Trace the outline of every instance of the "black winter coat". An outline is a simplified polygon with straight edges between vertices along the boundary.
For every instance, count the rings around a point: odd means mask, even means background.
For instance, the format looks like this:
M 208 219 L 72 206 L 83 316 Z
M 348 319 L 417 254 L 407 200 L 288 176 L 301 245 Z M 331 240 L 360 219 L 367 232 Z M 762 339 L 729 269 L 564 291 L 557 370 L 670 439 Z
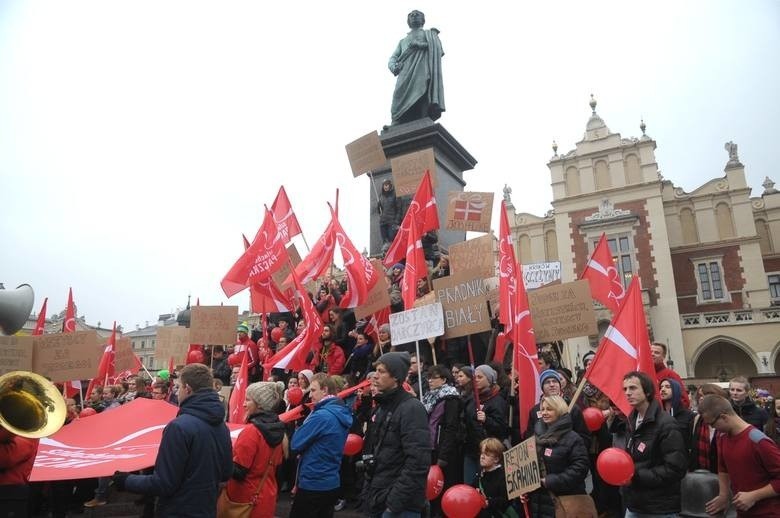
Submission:
M 676 422 L 669 414 L 662 410 L 657 401 L 652 400 L 642 422 L 638 428 L 634 429 L 637 417 L 636 410 L 632 411 L 627 421 L 626 432 L 626 449 L 634 461 L 635 472 L 630 485 L 624 488 L 624 501 L 630 510 L 637 513 L 660 514 L 679 513 L 681 509 L 681 500 L 680 483 L 686 472 L 688 462 L 683 439 Z
M 732 402 L 732 406 L 737 414 L 739 416 L 745 421 L 760 430 L 763 430 L 769 418 L 767 411 L 764 408 L 757 406 L 755 402 L 750 398 L 746 398 L 742 405 L 737 405 Z
M 380 514 L 386 509 L 390 509 L 394 514 L 405 511 L 420 512 L 425 504 L 425 491 L 431 456 L 431 444 L 427 412 L 421 402 L 399 387 L 390 392 L 375 397 L 379 405 L 367 432 L 364 448 L 364 454 L 374 454 L 375 467 L 372 474 L 367 469 L 363 492 L 363 501 L 366 505 L 368 514 Z
M 577 405 L 574 405 L 569 412 L 569 415 L 571 419 L 573 431 L 579 434 L 587 448 L 589 448 L 592 440 L 592 435 L 585 423 L 582 411 Z M 524 438 L 526 439 L 535 433 L 536 426 L 537 422 L 540 422 L 540 403 L 533 407 L 529 413 L 528 425 L 526 433 Z
M 433 457 L 432 462 L 443 461 L 448 465 L 462 462 L 460 438 L 459 433 L 462 411 L 462 401 L 458 395 L 450 395 L 443 398 L 438 401 L 430 415 L 428 420 L 441 411 L 441 417 L 432 432 Z
M 479 442 L 488 437 L 493 437 L 502 441 L 508 437 L 508 430 L 507 413 L 508 407 L 498 388 L 494 386 L 489 392 L 480 394 L 480 402 L 486 415 L 486 419 L 484 423 L 477 422 L 475 405 L 473 394 L 465 401 L 464 420 L 466 424 L 466 437 L 464 454 L 475 458 L 479 458 Z

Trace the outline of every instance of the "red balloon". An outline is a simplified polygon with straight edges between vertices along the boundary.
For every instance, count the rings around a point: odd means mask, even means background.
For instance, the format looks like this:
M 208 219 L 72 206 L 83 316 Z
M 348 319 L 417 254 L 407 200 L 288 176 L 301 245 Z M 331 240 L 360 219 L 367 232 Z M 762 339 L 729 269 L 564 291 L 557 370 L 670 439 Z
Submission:
M 602 411 L 594 407 L 589 407 L 582 411 L 585 424 L 589 431 L 593 432 L 598 431 L 605 422 L 605 418 Z
M 96 414 L 97 413 L 95 409 L 90 407 L 84 407 L 79 414 L 80 419 L 81 418 L 85 418 Z
M 634 462 L 630 455 L 624 450 L 612 447 L 606 449 L 599 454 L 596 464 L 597 470 L 602 479 L 609 484 L 616 486 L 622 486 L 628 484 L 631 480 L 634 474 Z
M 274 327 L 271 331 L 270 335 L 273 342 L 278 343 L 283 334 L 283 331 L 278 327 Z
M 443 495 L 441 503 L 442 509 L 446 516 L 453 518 L 475 518 L 483 507 L 485 500 L 476 489 L 465 484 L 458 484 L 449 488 Z
M 241 362 L 241 358 L 239 354 L 237 353 L 233 353 L 228 356 L 228 364 L 232 367 L 236 367 L 240 366 Z
M 437 464 L 432 464 L 427 477 L 426 496 L 427 501 L 433 500 L 441 494 L 444 483 L 444 476 L 442 470 Z
M 358 454 L 362 452 L 363 446 L 363 438 L 359 435 L 350 433 L 347 437 L 344 447 L 344 451 L 343 451 L 346 456 L 353 456 Z
M 299 387 L 292 387 L 287 390 L 287 399 L 291 407 L 297 406 L 302 402 L 303 396 L 303 390 Z
M 205 359 L 204 353 L 199 350 L 193 350 L 188 353 L 186 364 L 198 363 L 204 363 Z

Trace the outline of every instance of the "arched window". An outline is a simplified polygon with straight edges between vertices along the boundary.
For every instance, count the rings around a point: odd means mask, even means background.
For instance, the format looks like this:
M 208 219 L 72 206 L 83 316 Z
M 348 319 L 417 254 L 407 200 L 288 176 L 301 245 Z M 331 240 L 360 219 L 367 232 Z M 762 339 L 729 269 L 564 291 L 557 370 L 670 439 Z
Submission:
M 641 183 L 642 179 L 639 158 L 635 155 L 632 154 L 627 156 L 624 161 L 624 167 L 626 179 L 626 183 L 629 184 Z
M 773 249 L 772 244 L 771 237 L 768 224 L 765 220 L 761 219 L 757 219 L 755 222 L 756 229 L 760 240 L 760 244 L 761 254 L 766 255 L 772 253 Z
M 565 174 L 566 196 L 572 196 L 577 195 L 581 193 L 580 183 L 579 172 L 576 167 L 570 167 L 566 170 Z
M 520 234 L 518 242 L 519 252 L 519 256 L 518 261 L 522 264 L 527 264 L 533 262 L 531 254 L 531 242 L 530 237 L 526 234 Z
M 608 165 L 605 161 L 599 160 L 595 165 L 595 186 L 597 191 L 609 188 L 611 184 Z
M 724 202 L 716 204 L 715 210 L 716 220 L 720 239 L 724 239 L 733 238 L 735 235 L 731 210 L 728 204 Z
M 680 210 L 679 216 L 681 225 L 683 242 L 685 244 L 691 244 L 699 242 L 698 236 L 696 222 L 693 212 L 690 208 L 684 208 Z
M 557 236 L 555 230 L 548 230 L 545 234 L 545 245 L 546 261 L 558 261 Z

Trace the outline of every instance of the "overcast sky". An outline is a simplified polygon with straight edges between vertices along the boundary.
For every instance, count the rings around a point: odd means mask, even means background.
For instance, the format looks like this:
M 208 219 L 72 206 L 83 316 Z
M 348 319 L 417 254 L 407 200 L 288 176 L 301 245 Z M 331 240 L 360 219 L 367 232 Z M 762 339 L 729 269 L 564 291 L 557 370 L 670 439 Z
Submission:
M 565 154 L 583 137 L 591 92 L 598 98 L 598 112 L 613 132 L 638 137 L 641 116 L 658 146 L 656 155 L 663 176 L 689 191 L 724 172 L 726 141 L 735 141 L 755 197 L 766 175 L 780 182 L 777 157 L 780 116 L 780 1 L 725 2 L 514 2 L 495 7 L 454 1 L 380 2 L 267 2 L 131 1 L 32 2 L 0 1 L 0 279 L 9 289 L 26 282 L 36 289 L 35 312 L 48 296 L 50 314 L 64 309 L 69 285 L 86 322 L 110 327 L 112 319 L 130 329 L 185 304 L 188 293 L 209 305 L 227 301 L 218 283 L 242 251 L 241 232 L 252 238 L 280 185 L 285 186 L 310 246 L 323 231 L 336 187 L 341 189 L 341 220 L 359 250 L 368 246 L 369 178 L 352 178 L 343 145 L 387 123 L 394 80 L 386 61 L 407 30 L 406 14 L 415 7 L 426 13 L 426 28 L 437 27 L 444 47 L 443 74 L 447 110 L 439 121 L 480 162 L 466 177 L 468 190 L 497 192 L 509 183 L 516 210 L 541 215 L 551 207 L 548 162 L 553 138 Z M 244 292 L 229 300 L 246 310 L 249 300 Z

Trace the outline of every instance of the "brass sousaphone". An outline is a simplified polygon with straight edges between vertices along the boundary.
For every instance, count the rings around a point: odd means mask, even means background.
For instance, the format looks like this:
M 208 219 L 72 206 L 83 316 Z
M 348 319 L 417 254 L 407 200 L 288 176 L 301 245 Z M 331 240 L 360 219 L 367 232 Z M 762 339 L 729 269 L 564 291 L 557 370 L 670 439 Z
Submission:
M 57 389 L 55 385 L 42 376 L 28 371 L 13 371 L 0 376 L 0 426 L 16 435 L 29 438 L 38 438 L 50 436 L 62 427 L 66 418 L 67 408 L 63 397 Z

